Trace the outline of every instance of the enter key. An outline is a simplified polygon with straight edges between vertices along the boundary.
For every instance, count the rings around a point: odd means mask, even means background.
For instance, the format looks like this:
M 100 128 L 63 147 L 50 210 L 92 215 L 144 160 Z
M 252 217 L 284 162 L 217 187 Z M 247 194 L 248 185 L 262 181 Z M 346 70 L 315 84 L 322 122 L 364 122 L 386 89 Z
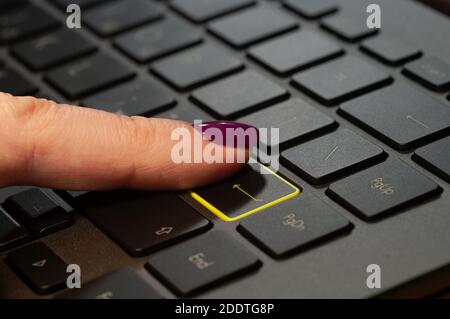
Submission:
M 300 194 L 300 189 L 267 167 L 259 164 L 248 165 L 236 176 L 218 184 L 201 188 L 191 192 L 191 196 L 201 204 L 221 219 L 225 221 L 235 221 L 261 211 L 275 205 L 292 198 Z

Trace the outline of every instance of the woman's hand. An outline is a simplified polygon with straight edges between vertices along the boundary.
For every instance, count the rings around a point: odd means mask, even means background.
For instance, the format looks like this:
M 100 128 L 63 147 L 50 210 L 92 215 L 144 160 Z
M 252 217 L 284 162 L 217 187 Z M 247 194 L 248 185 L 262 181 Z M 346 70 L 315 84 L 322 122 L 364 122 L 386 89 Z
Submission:
M 156 190 L 185 189 L 196 187 L 217 181 L 237 172 L 243 164 L 233 163 L 203 164 L 175 164 L 171 156 L 172 148 L 176 142 L 171 140 L 172 130 L 182 127 L 190 131 L 192 135 L 199 134 L 190 123 L 169 120 L 122 116 L 86 108 L 67 105 L 60 105 L 48 100 L 29 97 L 15 97 L 0 92 L 0 187 L 15 185 L 29 185 L 59 189 L 78 190 L 101 190 L 119 188 Z M 237 149 L 236 152 L 243 152 L 247 153 L 246 149 Z M 211 142 L 203 140 L 205 146 Z

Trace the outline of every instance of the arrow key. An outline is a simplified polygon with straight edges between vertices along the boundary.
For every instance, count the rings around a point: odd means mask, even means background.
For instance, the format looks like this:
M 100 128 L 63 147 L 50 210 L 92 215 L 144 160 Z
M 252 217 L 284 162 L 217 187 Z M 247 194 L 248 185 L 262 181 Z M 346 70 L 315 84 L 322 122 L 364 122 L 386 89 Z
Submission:
M 66 282 L 67 276 L 66 270 L 67 264 L 49 248 L 45 244 L 38 242 L 11 252 L 6 258 L 5 261 L 14 272 L 32 289 L 39 294 L 48 294 L 63 288 Z
M 7 199 L 4 204 L 4 208 L 20 222 L 30 229 L 35 236 L 44 236 L 72 225 L 74 221 L 71 213 L 73 209 L 49 191 L 45 193 L 40 189 L 36 188 L 33 188 L 12 196 Z
M 124 249 L 129 254 L 136 257 L 144 256 L 162 248 L 206 231 L 212 226 L 210 222 L 184 201 L 176 193 L 143 193 L 137 192 L 115 191 L 116 192 L 95 193 L 87 194 L 79 198 L 78 204 L 93 222 Z

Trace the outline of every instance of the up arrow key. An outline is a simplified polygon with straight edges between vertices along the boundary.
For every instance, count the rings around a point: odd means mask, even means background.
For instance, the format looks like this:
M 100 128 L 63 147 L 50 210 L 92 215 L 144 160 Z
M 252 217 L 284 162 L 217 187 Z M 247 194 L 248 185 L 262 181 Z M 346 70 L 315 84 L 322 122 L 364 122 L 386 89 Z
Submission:
M 158 236 L 169 235 L 174 229 L 174 227 L 162 227 L 162 228 L 154 233 Z

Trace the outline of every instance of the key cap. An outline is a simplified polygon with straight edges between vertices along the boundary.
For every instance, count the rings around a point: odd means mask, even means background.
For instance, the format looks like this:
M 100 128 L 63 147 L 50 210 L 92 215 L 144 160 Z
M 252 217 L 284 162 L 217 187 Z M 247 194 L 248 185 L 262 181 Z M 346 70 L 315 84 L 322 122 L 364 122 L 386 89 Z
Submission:
M 375 164 L 385 158 L 386 154 L 382 149 L 347 129 L 343 129 L 336 132 L 297 146 L 282 153 L 282 158 L 291 169 L 296 172 L 309 183 L 316 185 L 322 185 L 341 177 L 355 172 Z
M 258 268 L 261 264 L 257 257 L 255 256 L 229 235 L 223 232 L 216 232 L 203 235 L 192 240 L 168 249 L 151 256 L 147 264 L 148 269 L 167 284 L 173 290 L 178 294 L 183 296 L 190 295 L 218 284 L 232 278 Z
M 29 233 L 1 208 L 0 209 L 0 252 L 8 250 L 25 242 L 31 239 L 31 237 Z
M 450 65 L 442 60 L 436 57 L 425 57 L 421 59 L 407 64 L 404 68 L 403 73 L 412 79 L 419 82 L 426 87 L 433 90 L 441 92 L 446 91 L 450 89 Z
M 180 91 L 186 91 L 233 73 L 242 69 L 244 65 L 241 61 L 226 53 L 221 49 L 213 45 L 207 44 L 187 50 L 161 60 L 153 64 L 152 71 L 158 76 Z
M 333 237 L 346 230 L 349 230 L 352 226 L 350 222 L 321 201 L 310 195 L 303 194 L 300 198 L 290 200 L 282 203 L 259 214 L 254 215 L 240 222 L 237 230 L 256 245 L 260 247 L 274 258 L 285 257 L 325 240 Z
M 170 3 L 170 5 L 173 9 L 192 21 L 199 23 L 202 23 L 213 19 L 239 10 L 256 4 L 254 0 L 175 0 Z
M 416 162 L 443 179 L 448 182 L 450 182 L 450 136 L 434 143 L 416 150 L 412 158 Z
M 263 108 L 287 98 L 289 94 L 286 90 L 259 74 L 253 71 L 246 71 L 197 90 L 192 93 L 191 97 L 196 103 L 209 110 L 215 115 L 221 118 L 229 118 L 250 112 L 254 110 Z
M 321 103 L 328 106 L 335 105 L 390 84 L 393 80 L 390 75 L 378 69 L 361 59 L 353 56 L 347 56 L 300 73 L 293 77 L 292 84 Z
M 53 70 L 46 74 L 44 78 L 52 85 L 70 99 L 76 99 L 88 94 L 108 87 L 131 78 L 135 75 L 133 71 L 120 61 L 110 56 L 103 53 L 93 55 L 78 61 Z
M 340 38 L 349 42 L 357 42 L 361 40 L 374 35 L 378 33 L 379 29 L 375 28 L 371 29 L 367 26 L 367 16 L 364 14 L 359 15 L 343 14 L 339 14 L 326 18 L 321 22 L 320 26 L 324 29 L 332 33 Z
M 181 50 L 199 43 L 202 41 L 200 32 L 189 25 L 179 20 L 172 18 L 168 18 L 159 23 L 152 24 L 118 37 L 114 42 L 114 45 L 132 58 L 140 63 L 144 63 Z
M 0 68 L 0 92 L 4 92 L 9 93 L 13 95 L 20 96 L 31 95 L 37 91 L 37 87 L 15 70 L 8 68 Z
M 69 209 L 67 205 L 64 207 L 54 199 L 50 197 L 37 188 L 33 188 L 7 198 L 4 204 L 5 209 L 27 227 L 37 236 L 44 236 L 64 228 L 71 226 L 74 222 Z
M 402 162 L 398 160 L 391 160 L 349 177 L 331 185 L 327 191 L 327 193 L 331 198 L 362 218 L 368 220 L 380 217 L 389 213 L 397 212 L 410 206 L 415 203 L 422 201 L 443 191 L 437 184 Z
M 177 106 L 166 111 L 154 115 L 155 118 L 162 118 L 166 119 L 179 120 L 192 123 L 196 121 L 201 121 L 206 122 L 215 120 L 216 119 L 209 114 L 195 106 L 191 103 L 182 101 L 181 103 L 177 104 Z
M 141 78 L 102 92 L 83 101 L 82 105 L 114 113 L 132 116 L 148 116 L 165 110 L 175 105 L 176 101 L 171 92 L 159 83 L 149 78 Z
M 17 45 L 11 48 L 11 52 L 29 67 L 35 70 L 42 70 L 71 60 L 93 52 L 96 50 L 96 46 L 90 41 L 79 33 L 80 32 L 63 29 Z
M 447 1 L 449 0 L 434 0 L 430 1 L 426 0 L 419 0 L 422 2 L 427 5 L 431 6 L 433 9 L 437 10 L 442 13 L 450 17 L 450 2 Z
M 432 98 L 423 94 L 417 90 L 403 84 L 397 84 L 388 88 L 378 91 L 341 105 L 338 113 L 372 134 L 385 143 L 398 150 L 410 150 L 421 145 L 445 136 L 450 130 L 450 110 L 447 106 Z
M 418 0 L 422 3 L 446 15 L 446 16 L 450 16 L 450 2 L 447 0 Z
M 49 294 L 65 287 L 66 283 L 67 275 L 66 271 L 67 265 L 64 261 L 49 248 L 45 244 L 38 242 L 16 250 L 8 254 L 5 261 L 14 272 L 32 289 L 39 294 Z
M 331 130 L 337 126 L 337 122 L 333 119 L 309 105 L 300 99 L 292 99 L 258 112 L 239 119 L 239 122 L 245 123 L 260 128 L 271 128 L 269 127 L 279 128 L 279 143 L 273 143 L 269 146 L 274 146 L 279 145 L 284 148 L 294 145 Z
M 285 76 L 305 69 L 327 61 L 343 54 L 344 50 L 339 46 L 335 44 L 331 41 L 317 33 L 309 31 L 302 31 L 289 34 L 271 41 L 266 42 L 253 48 L 249 51 L 249 56 L 269 69 L 278 75 Z
M 217 184 L 197 189 L 191 192 L 192 197 L 221 219 L 225 221 L 235 221 L 259 212 L 269 207 L 274 206 L 281 202 L 300 195 L 300 189 L 288 181 L 265 166 L 258 164 L 249 164 L 236 176 Z
M 317 19 L 329 14 L 336 12 L 339 8 L 334 0 L 319 0 L 321 1 L 313 0 L 284 0 L 283 3 L 285 6 L 301 15 L 306 18 L 311 19 Z
M 150 286 L 130 267 L 126 267 L 84 284 L 81 289 L 76 289 L 70 290 L 61 294 L 56 297 L 58 299 L 98 299 L 102 300 L 107 299 L 117 299 L 121 300 L 126 299 L 161 299 L 161 296 Z
M 208 230 L 211 226 L 210 222 L 198 213 L 175 194 L 155 193 L 108 192 L 101 194 L 94 193 L 82 196 L 78 200 L 78 204 L 92 221 L 103 231 L 122 247 L 126 252 L 135 257 L 148 255 L 149 253 L 198 234 Z
M 61 8 L 65 10 L 70 4 L 75 4 L 79 5 L 82 9 L 85 9 L 92 6 L 97 5 L 103 2 L 105 2 L 108 0 L 52 0 L 53 4 L 54 3 Z
M 367 40 L 363 42 L 361 46 L 361 50 L 378 59 L 384 63 L 389 65 L 398 66 L 403 64 L 409 61 L 419 58 L 423 53 L 417 48 L 405 43 L 398 39 L 388 35 L 383 34 L 383 35 L 373 38 Z
M 233 15 L 222 18 L 213 22 L 208 25 L 208 30 L 229 44 L 237 48 L 243 48 L 256 43 L 283 33 L 294 29 L 298 28 L 298 23 L 289 15 L 283 12 L 264 7 L 257 7 L 239 12 Z
M 19 40 L 25 37 L 31 36 L 56 27 L 60 24 L 55 18 L 41 8 L 31 5 L 27 5 L 16 8 L 12 10 L 5 10 L 0 13 L 0 44 L 4 44 Z
M 148 1 L 142 0 L 128 0 L 126 1 L 119 1 L 111 2 L 88 11 L 83 14 L 83 21 L 95 32 L 101 36 L 108 37 L 127 30 L 156 20 L 162 18 L 162 12 Z
M 202 111 L 198 108 L 189 103 L 185 102 L 181 102 L 177 106 L 166 111 L 158 114 L 153 117 L 159 118 L 163 118 L 175 120 L 182 120 L 191 123 L 195 123 L 193 122 L 201 120 L 204 122 L 211 121 L 215 119 L 205 112 Z

